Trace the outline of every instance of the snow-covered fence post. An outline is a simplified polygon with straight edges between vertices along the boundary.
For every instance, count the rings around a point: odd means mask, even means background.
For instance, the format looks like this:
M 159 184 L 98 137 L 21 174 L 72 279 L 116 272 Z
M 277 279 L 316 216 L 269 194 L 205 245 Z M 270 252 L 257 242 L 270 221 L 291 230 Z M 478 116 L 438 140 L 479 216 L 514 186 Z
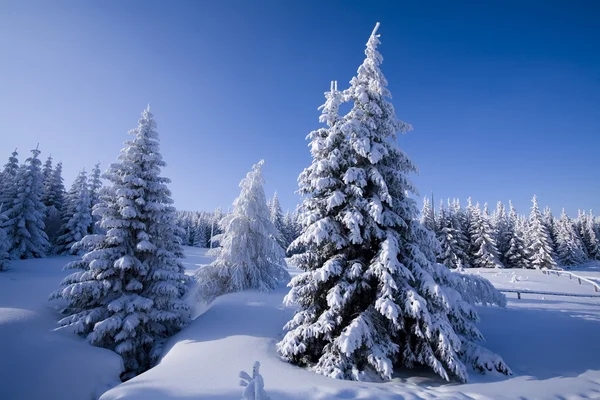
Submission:
M 271 400 L 267 394 L 264 389 L 264 381 L 262 377 L 259 372 L 260 363 L 256 361 L 253 366 L 253 372 L 251 377 L 244 371 L 239 372 L 240 382 L 240 386 L 245 387 L 242 396 L 242 400 Z

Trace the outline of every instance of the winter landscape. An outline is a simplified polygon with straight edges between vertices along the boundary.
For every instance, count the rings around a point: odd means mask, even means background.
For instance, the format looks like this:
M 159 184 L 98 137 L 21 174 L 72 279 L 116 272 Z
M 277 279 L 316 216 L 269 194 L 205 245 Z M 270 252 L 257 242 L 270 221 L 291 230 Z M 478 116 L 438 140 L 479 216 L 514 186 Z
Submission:
M 600 193 L 587 191 L 598 182 L 574 180 L 589 197 L 566 193 L 584 204 L 575 207 L 572 199 L 558 209 L 540 195 L 564 183 L 543 174 L 525 186 L 509 171 L 509 184 L 486 192 L 491 177 L 473 182 L 437 180 L 442 189 L 433 193 L 432 179 L 418 180 L 425 172 L 402 143 L 420 132 L 403 110 L 406 93 L 393 93 L 382 54 L 402 52 L 400 43 L 386 43 L 386 21 L 367 23 L 363 8 L 354 9 L 357 26 L 345 26 L 344 44 L 359 31 L 365 44 L 348 82 L 331 80 L 321 101 L 306 108 L 318 109 L 299 149 L 304 165 L 290 178 L 285 158 L 270 162 L 265 155 L 286 152 L 293 140 L 238 150 L 223 137 L 218 148 L 197 148 L 185 142 L 176 152 L 170 143 L 176 137 L 161 125 L 161 107 L 170 110 L 169 102 L 139 107 L 142 115 L 130 115 L 130 132 L 123 131 L 107 159 L 75 171 L 70 164 L 82 156 L 60 134 L 42 135 L 29 151 L 12 145 L 23 139 L 1 132 L 6 159 L 0 171 L 0 399 L 201 400 L 468 399 L 600 399 L 600 217 L 594 214 Z M 90 15 L 87 6 L 64 2 L 35 17 Z M 108 4 L 112 16 L 155 15 L 139 3 Z M 196 158 L 215 157 L 219 164 L 187 176 L 192 161 L 180 155 L 191 150 Z M 554 161 L 567 170 L 577 163 L 565 146 Z M 433 162 L 441 171 L 456 159 L 441 152 Z M 27 126 L 14 105 L 2 119 Z M 7 15 L 19 17 L 28 10 L 15 5 L 0 5 Z M 528 200 L 524 202 L 490 200 L 490 192 Z M 268 184 L 270 175 L 284 187 L 295 186 L 293 196 Z M 103 143 L 82 153 L 104 160 Z M 236 195 L 214 208 L 230 192 L 221 193 L 220 185 L 235 187 Z M 485 169 L 490 166 L 460 159 L 461 168 Z M 549 25 L 563 11 L 551 9 L 542 13 Z M 267 12 L 286 14 L 289 10 L 264 2 Z M 241 165 L 237 182 L 220 183 Z M 204 11 L 219 16 L 223 9 L 213 4 Z M 477 145 L 501 151 L 485 138 Z M 597 111 L 590 128 L 598 138 Z M 598 166 L 590 164 L 590 176 L 598 177 Z M 225 109 L 216 96 L 210 107 Z M 93 125 L 99 120 L 88 116 L 81 123 Z M 460 198 L 464 186 L 474 195 Z M 257 129 L 249 119 L 247 131 Z M 194 189 L 195 196 L 180 195 Z

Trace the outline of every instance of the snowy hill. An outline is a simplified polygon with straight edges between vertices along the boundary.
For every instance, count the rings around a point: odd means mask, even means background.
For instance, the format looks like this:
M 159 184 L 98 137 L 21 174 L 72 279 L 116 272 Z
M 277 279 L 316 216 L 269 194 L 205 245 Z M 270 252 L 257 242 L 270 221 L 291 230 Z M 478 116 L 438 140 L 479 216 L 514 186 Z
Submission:
M 281 305 L 288 288 L 281 287 L 271 293 L 245 292 L 221 296 L 207 308 L 199 307 L 199 315 L 190 326 L 172 338 L 159 365 L 143 374 L 104 393 L 101 400 L 126 399 L 239 400 L 241 396 L 238 374 L 240 370 L 250 370 L 254 361 L 260 361 L 266 389 L 273 400 L 327 399 L 507 399 L 600 398 L 600 299 L 533 295 L 523 295 L 520 301 L 510 292 L 507 308 L 478 307 L 481 319 L 480 328 L 487 340 L 486 347 L 502 356 L 515 373 L 509 377 L 472 374 L 469 384 L 449 384 L 427 371 L 401 371 L 391 382 L 371 383 L 333 380 L 293 366 L 281 360 L 275 352 L 275 344 L 283 335 L 282 327 L 293 314 L 293 309 Z M 9 271 L 0 274 L 0 398 L 4 400 L 21 399 L 46 399 L 75 400 L 96 398 L 110 386 L 119 384 L 120 360 L 113 352 L 93 347 L 69 332 L 54 330 L 59 316 L 54 307 L 47 302 L 47 296 L 67 273 L 60 270 L 69 258 L 54 258 L 13 262 Z M 564 276 L 546 275 L 538 270 L 467 270 L 490 279 L 497 288 L 535 290 L 569 293 L 594 294 L 593 288 Z M 184 263 L 189 272 L 210 260 L 202 249 L 186 248 L 187 258 Z M 598 277 L 596 266 L 570 269 L 581 276 Z

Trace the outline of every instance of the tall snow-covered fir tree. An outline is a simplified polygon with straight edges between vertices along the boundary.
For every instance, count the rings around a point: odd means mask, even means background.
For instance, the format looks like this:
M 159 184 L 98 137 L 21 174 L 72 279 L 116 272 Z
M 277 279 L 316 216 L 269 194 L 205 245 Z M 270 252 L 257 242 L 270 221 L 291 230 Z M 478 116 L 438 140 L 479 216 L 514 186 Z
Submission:
M 275 239 L 281 234 L 271 221 L 263 186 L 262 166 L 265 162 L 260 160 L 240 183 L 241 193 L 233 204 L 233 211 L 221 219 L 220 223 L 223 233 L 215 237 L 221 247 L 216 250 L 216 259 L 210 264 L 199 268 L 195 275 L 197 282 L 197 294 L 200 299 L 210 300 L 222 294 L 250 289 L 257 289 L 261 291 L 269 291 L 277 287 L 279 283 L 290 278 L 285 266 L 285 252 Z
M 556 238 L 557 249 L 556 253 L 558 261 L 561 265 L 569 266 L 581 264 L 586 260 L 586 255 L 584 250 L 584 246 L 579 236 L 576 232 L 572 220 L 567 215 L 564 209 L 563 209 L 560 217 L 554 225 Z
M 532 199 L 532 207 L 529 219 L 528 235 L 530 243 L 529 242 L 530 263 L 533 268 L 540 269 L 544 268 L 551 269 L 556 268 L 556 263 L 553 258 L 553 253 L 550 236 L 543 221 L 543 216 L 538 207 L 537 197 L 535 195 Z
M 91 206 L 87 178 L 87 174 L 84 170 L 79 173 L 67 195 L 62 214 L 62 225 L 58 233 L 56 245 L 58 254 L 76 254 L 79 250 L 73 247 L 74 244 L 80 241 L 89 233 L 89 229 L 92 222 Z
M 165 340 L 184 326 L 189 318 L 189 306 L 181 299 L 187 290 L 187 279 L 181 260 L 183 253 L 177 236 L 173 203 L 168 187 L 169 179 L 160 176 L 161 168 L 165 166 L 159 147 L 159 138 L 153 116 L 148 108 L 143 113 L 137 128 L 129 132 L 134 137 L 126 143 L 117 163 L 111 165 L 104 176 L 112 185 L 95 211 L 101 216 L 100 226 L 107 231 L 105 235 L 87 235 L 82 242 L 89 241 L 92 249 L 79 260 L 69 263 L 66 268 L 79 270 L 63 280 L 62 287 L 52 294 L 50 298 L 63 298 L 68 304 L 64 311 L 69 315 L 58 322 L 62 326 L 72 326 L 75 332 L 86 336 L 92 344 L 113 350 L 123 357 L 125 369 L 123 380 L 147 370 L 158 360 Z
M 277 346 L 279 353 L 293 363 L 312 366 L 316 372 L 330 377 L 361 380 L 371 370 L 386 380 L 391 378 L 394 367 L 428 366 L 445 379 L 455 378 L 464 382 L 468 379 L 466 363 L 480 368 L 484 365 L 509 373 L 502 360 L 495 355 L 475 356 L 481 348 L 472 341 L 482 338 L 475 325 L 476 313 L 455 284 L 473 278 L 450 272 L 445 266 L 435 263 L 436 239 L 417 219 L 419 213 L 416 203 L 408 195 L 415 190 L 407 175 L 417 169 L 397 145 L 396 133 L 408 130 L 410 126 L 397 120 L 385 79 L 379 67 L 383 59 L 378 51 L 377 25 L 367 44 L 366 58 L 342 100 L 351 102 L 353 107 L 347 115 L 338 119 L 339 94 L 334 90 L 328 93 L 321 120 L 329 125 L 309 134 L 313 162 L 299 177 L 300 193 L 305 196 L 301 207 L 303 233 L 292 245 L 303 245 L 307 249 L 291 259 L 303 272 L 290 281 L 291 290 L 284 301 L 300 306 L 295 315 L 285 327 L 289 332 Z M 502 302 L 504 298 L 486 281 L 481 278 L 480 283 Z
M 89 189 L 90 203 L 93 211 L 94 207 L 100 203 L 100 198 L 102 187 L 101 174 L 100 163 L 97 163 L 92 170 L 92 172 L 89 178 Z M 92 223 L 90 226 L 90 233 L 95 234 L 103 233 L 99 226 L 100 215 L 92 215 Z
M 498 256 L 498 251 L 491 226 L 489 214 L 487 210 L 487 203 L 484 207 L 484 212 L 482 215 L 478 202 L 472 209 L 470 213 L 470 227 L 471 249 L 470 253 L 472 258 L 471 265 L 477 268 L 503 268 L 504 266 Z
M 5 214 L 7 218 L 3 224 L 11 247 L 10 255 L 13 259 L 36 258 L 45 257 L 49 247 L 48 239 L 44 229 L 45 205 L 40 201 L 43 193 L 43 178 L 39 156 L 40 152 L 37 148 L 32 151 L 32 156 L 27 159 L 24 165 L 19 168 L 14 179 L 13 189 L 10 194 L 13 198 L 11 205 L 7 208 Z
M 524 237 L 524 231 L 520 226 L 519 217 L 511 201 L 509 201 L 509 206 L 510 210 L 508 218 L 507 230 L 508 238 L 508 248 L 504 254 L 505 266 L 508 268 L 530 268 L 529 259 L 529 254 L 526 247 L 526 243 Z

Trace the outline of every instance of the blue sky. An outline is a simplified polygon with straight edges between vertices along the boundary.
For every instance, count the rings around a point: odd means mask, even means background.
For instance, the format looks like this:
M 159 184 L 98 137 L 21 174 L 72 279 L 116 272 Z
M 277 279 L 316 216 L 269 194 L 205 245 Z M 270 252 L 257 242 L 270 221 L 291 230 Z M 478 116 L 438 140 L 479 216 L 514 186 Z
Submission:
M 264 157 L 267 196 L 277 189 L 285 209 L 298 203 L 296 176 L 311 162 L 305 135 L 318 127 L 319 107 L 332 79 L 344 89 L 364 58 L 364 46 L 375 23 L 381 21 L 383 67 L 399 118 L 412 124 L 415 130 L 400 138 L 400 144 L 421 170 L 414 179 L 421 193 L 439 198 L 454 197 L 492 203 L 512 199 L 519 211 L 528 214 L 531 196 L 536 193 L 542 206 L 549 205 L 557 215 L 563 206 L 573 216 L 578 208 L 600 210 L 600 42 L 600 2 L 590 1 L 234 1 L 0 1 L 0 161 L 2 165 L 16 146 L 23 161 L 39 141 L 44 159 L 49 154 L 64 163 L 66 184 L 70 185 L 78 170 L 100 161 L 104 167 L 113 162 L 144 107 L 149 103 L 157 119 L 164 155 L 176 205 L 183 209 L 227 208 L 239 193 L 238 183 L 253 164 Z

